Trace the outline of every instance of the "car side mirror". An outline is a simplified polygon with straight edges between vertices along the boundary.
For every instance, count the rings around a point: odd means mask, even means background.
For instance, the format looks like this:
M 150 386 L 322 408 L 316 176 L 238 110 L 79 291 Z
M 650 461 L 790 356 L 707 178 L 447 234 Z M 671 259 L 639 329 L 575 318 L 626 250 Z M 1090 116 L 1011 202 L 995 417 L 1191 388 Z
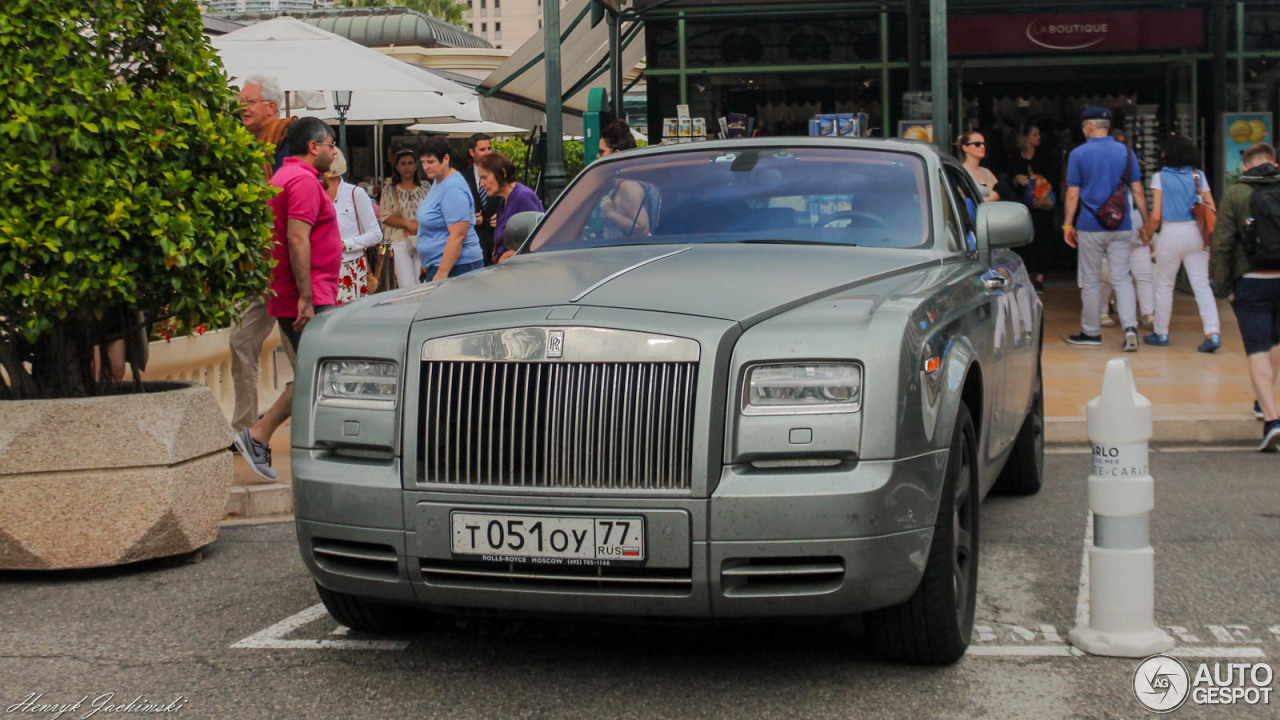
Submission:
M 983 202 L 977 206 L 976 221 L 978 248 L 1015 248 L 1030 244 L 1034 238 L 1034 229 L 1028 208 L 1021 203 L 1004 201 Z
M 514 215 L 508 220 L 504 234 L 504 243 L 508 250 L 520 251 L 545 214 L 541 212 L 523 212 Z

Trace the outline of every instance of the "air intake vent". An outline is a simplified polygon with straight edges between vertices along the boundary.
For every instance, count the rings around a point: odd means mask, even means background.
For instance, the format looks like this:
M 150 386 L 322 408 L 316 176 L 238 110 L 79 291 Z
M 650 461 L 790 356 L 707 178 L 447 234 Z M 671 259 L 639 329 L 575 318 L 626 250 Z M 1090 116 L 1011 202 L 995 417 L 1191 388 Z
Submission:
M 337 574 L 358 576 L 373 579 L 395 579 L 399 576 L 398 567 L 398 558 L 394 548 L 388 545 L 382 545 L 321 538 L 312 538 L 312 550 L 316 563 L 324 570 Z
M 614 595 L 630 593 L 648 596 L 684 597 L 690 594 L 692 586 L 691 570 L 687 569 L 663 569 L 546 565 L 518 563 L 472 563 L 421 559 L 420 568 L 428 585 L 447 587 L 510 589 L 514 586 L 531 589 L 557 590 L 588 594 L 605 594 Z
M 721 569 L 721 582 L 725 596 L 738 597 L 821 594 L 836 590 L 843 581 L 845 572 L 843 561 L 840 557 L 795 557 L 791 558 L 743 558 L 725 559 Z

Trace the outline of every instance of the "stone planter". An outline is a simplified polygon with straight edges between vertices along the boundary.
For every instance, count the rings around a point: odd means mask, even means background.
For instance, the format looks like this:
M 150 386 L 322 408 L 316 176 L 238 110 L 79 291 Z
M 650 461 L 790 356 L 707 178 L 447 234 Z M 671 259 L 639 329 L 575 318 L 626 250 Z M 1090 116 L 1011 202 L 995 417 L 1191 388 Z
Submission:
M 0 569 L 61 569 L 109 566 L 193 552 L 215 541 L 233 474 L 232 456 L 227 450 L 231 431 L 208 387 L 176 383 L 148 383 L 146 393 L 79 399 L 0 402 Z

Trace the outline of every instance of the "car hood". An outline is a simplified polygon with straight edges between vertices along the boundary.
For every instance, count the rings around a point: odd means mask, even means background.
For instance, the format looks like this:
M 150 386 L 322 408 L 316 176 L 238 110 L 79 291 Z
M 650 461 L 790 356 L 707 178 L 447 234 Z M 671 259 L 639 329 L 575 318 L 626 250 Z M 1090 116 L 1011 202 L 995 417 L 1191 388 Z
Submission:
M 584 306 L 620 308 L 703 316 L 732 320 L 748 326 L 825 295 L 939 262 L 938 258 L 927 250 L 912 250 L 801 245 L 712 244 L 706 245 L 650 245 L 535 253 L 518 256 L 502 264 L 443 282 L 424 296 L 415 320 L 426 320 L 455 315 L 544 306 Z

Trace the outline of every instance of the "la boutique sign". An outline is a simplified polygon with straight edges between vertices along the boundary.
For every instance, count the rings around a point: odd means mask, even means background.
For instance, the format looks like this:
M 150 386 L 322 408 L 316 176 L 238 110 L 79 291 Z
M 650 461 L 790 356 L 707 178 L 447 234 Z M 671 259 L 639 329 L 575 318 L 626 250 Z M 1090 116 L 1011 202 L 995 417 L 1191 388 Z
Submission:
M 1100 22 L 1074 22 L 1068 23 L 1047 21 L 1037 18 L 1029 22 L 1026 27 L 1026 37 L 1032 42 L 1041 47 L 1052 50 L 1081 50 L 1103 43 L 1106 39 L 1109 26 L 1105 20 Z
M 954 55 L 966 55 L 1075 53 L 1183 49 L 1197 49 L 1204 46 L 1202 10 L 1159 10 L 1143 12 L 1107 12 L 1062 14 L 953 16 L 948 18 L 949 52 Z

